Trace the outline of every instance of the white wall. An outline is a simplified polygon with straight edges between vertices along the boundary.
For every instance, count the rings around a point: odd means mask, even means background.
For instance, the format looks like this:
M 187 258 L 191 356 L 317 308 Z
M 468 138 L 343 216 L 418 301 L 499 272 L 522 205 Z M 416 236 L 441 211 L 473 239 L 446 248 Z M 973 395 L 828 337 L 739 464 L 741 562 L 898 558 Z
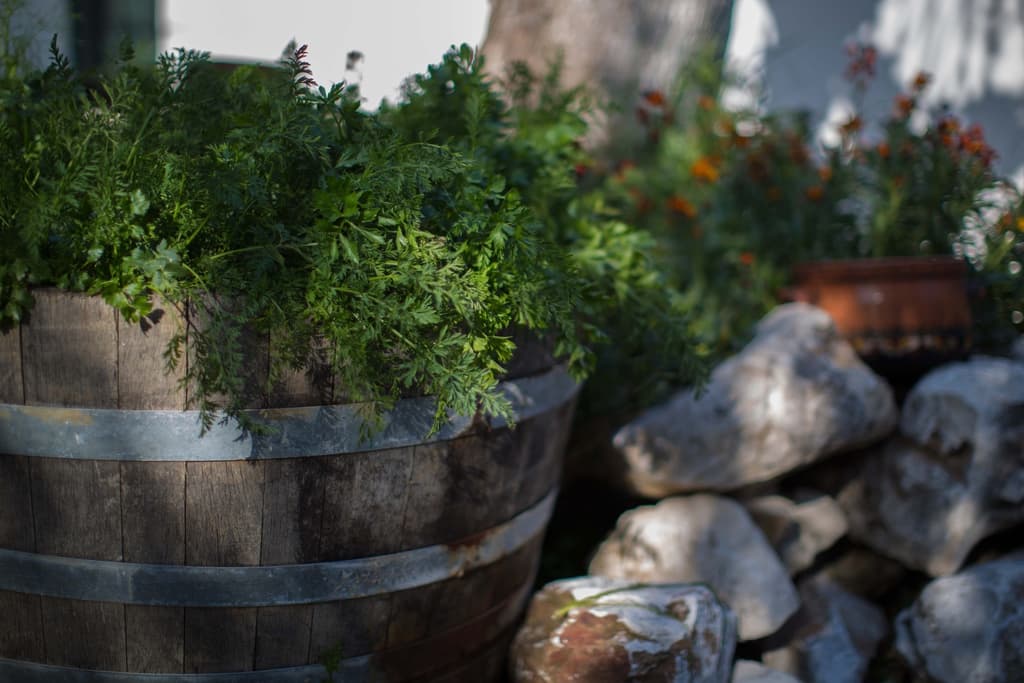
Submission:
M 830 141 L 834 123 L 847 117 L 851 107 L 849 86 L 842 76 L 846 63 L 845 44 L 854 39 L 869 41 L 880 49 L 877 75 L 863 104 L 869 119 L 879 119 L 889 114 L 894 96 L 908 85 L 918 71 L 928 71 L 934 79 L 926 94 L 931 104 L 946 103 L 957 113 L 983 126 L 987 138 L 999 154 L 998 169 L 1024 179 L 1024 0 L 737 0 L 729 54 L 748 74 L 760 74 L 770 107 L 811 109 L 818 116 L 820 140 Z
M 158 31 L 158 50 L 182 46 L 211 51 L 215 57 L 273 62 L 291 39 L 309 45 L 309 58 L 316 78 L 325 83 L 358 79 L 360 75 L 345 72 L 346 54 L 354 49 L 366 55 L 361 65 L 362 91 L 369 105 L 374 108 L 382 97 L 392 98 L 405 78 L 438 61 L 451 45 L 465 42 L 475 46 L 483 40 L 488 8 L 486 0 L 296 0 L 290 2 L 263 0 L 161 0 L 158 13 L 162 18 Z

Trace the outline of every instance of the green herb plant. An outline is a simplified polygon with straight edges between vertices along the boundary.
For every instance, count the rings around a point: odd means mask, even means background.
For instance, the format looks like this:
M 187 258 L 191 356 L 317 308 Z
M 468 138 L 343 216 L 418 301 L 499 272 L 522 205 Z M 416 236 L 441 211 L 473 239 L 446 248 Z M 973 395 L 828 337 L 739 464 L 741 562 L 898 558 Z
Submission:
M 526 189 L 535 180 L 571 192 L 572 167 L 562 155 L 532 149 L 526 135 L 520 140 L 502 101 L 482 78 L 469 48 L 450 54 L 440 68 L 456 70 L 468 87 L 439 112 L 417 96 L 379 114 L 362 111 L 357 89 L 346 85 L 320 86 L 314 81 L 304 47 L 288 49 L 278 69 L 218 69 L 205 53 L 182 50 L 163 55 L 152 68 L 135 65 L 129 45 L 96 87 L 87 87 L 53 43 L 51 64 L 43 72 L 8 67 L 0 81 L 0 316 L 0 324 L 12 326 L 31 314 L 33 286 L 48 285 L 100 296 L 131 322 L 149 317 L 160 300 L 177 307 L 186 323 L 167 350 L 167 362 L 176 367 L 190 353 L 184 380 L 207 428 L 221 415 L 255 428 L 243 409 L 262 404 L 286 371 L 300 369 L 331 378 L 348 400 L 363 402 L 374 416 L 405 394 L 436 396 L 435 429 L 452 413 L 509 416 L 509 406 L 496 386 L 515 348 L 509 331 L 521 327 L 546 336 L 579 377 L 592 365 L 591 343 L 603 337 L 598 291 L 610 285 L 600 266 L 628 275 L 622 282 L 651 280 L 652 273 L 624 267 L 623 254 L 585 255 L 573 246 L 591 229 L 568 217 L 569 205 Z M 270 373 L 256 382 L 246 370 L 255 341 L 270 340 Z M 554 147 L 571 147 L 577 124 Z M 440 133 L 448 125 L 458 127 L 458 135 Z

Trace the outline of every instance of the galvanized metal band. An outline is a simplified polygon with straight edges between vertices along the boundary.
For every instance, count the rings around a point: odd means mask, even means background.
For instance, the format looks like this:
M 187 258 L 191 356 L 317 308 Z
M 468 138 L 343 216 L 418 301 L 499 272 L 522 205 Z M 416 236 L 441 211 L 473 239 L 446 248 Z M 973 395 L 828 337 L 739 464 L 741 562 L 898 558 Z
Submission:
M 553 490 L 538 503 L 508 521 L 466 541 L 344 561 L 251 567 L 212 567 L 132 563 L 51 556 L 4 549 L 0 550 L 0 590 L 68 599 L 145 605 L 211 607 L 248 607 L 305 604 L 352 599 L 394 592 L 439 582 L 496 561 L 516 551 L 543 531 L 552 511 L 557 491 Z
M 246 411 L 254 420 L 270 427 L 268 434 L 248 434 L 233 421 L 216 424 L 201 437 L 198 411 L 134 410 L 96 409 L 0 404 L 0 454 L 96 460 L 157 461 L 211 461 L 294 458 L 394 448 L 457 438 L 473 428 L 473 418 L 454 416 L 437 433 L 430 434 L 435 412 L 435 400 L 428 397 L 401 400 L 383 416 L 382 428 L 367 435 L 363 417 L 365 406 L 356 404 Z M 512 406 L 515 421 L 523 421 L 553 409 L 573 398 L 580 385 L 558 366 L 545 374 L 503 382 L 498 387 Z M 496 428 L 508 424 L 497 417 L 489 423 Z
M 336 683 L 349 683 L 350 679 L 337 675 L 330 679 L 324 667 L 318 665 L 233 673 L 181 674 L 151 674 L 90 670 L 5 659 L 0 659 L 0 682 L 23 683 L 235 683 L 321 683 L 332 679 Z M 351 679 L 355 683 L 366 679 L 361 677 Z

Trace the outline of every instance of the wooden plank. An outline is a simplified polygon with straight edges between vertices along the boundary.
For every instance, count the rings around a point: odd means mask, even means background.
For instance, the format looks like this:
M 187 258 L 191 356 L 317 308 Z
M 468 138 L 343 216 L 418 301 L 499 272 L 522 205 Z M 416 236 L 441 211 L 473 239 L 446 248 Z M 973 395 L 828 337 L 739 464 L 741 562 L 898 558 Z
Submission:
M 100 408 L 116 408 L 118 387 L 117 370 L 117 335 L 116 312 L 99 298 L 51 289 L 35 290 L 35 304 L 27 324 L 22 325 L 22 351 L 25 403 L 31 405 L 59 405 Z
M 121 467 L 122 493 L 122 519 L 125 561 L 132 562 L 181 565 L 185 563 L 185 463 L 169 463 L 122 462 Z M 184 669 L 184 608 L 125 605 L 127 663 L 129 670 L 142 673 L 181 673 Z
M 103 560 L 120 560 L 122 556 L 119 464 L 115 462 L 85 461 L 69 461 L 35 457 L 30 464 L 36 553 Z M 47 663 L 65 666 L 119 670 L 126 668 L 124 606 L 119 604 L 86 602 L 52 598 L 41 598 L 42 617 Z
M 263 462 L 231 462 L 186 463 L 186 564 L 205 566 L 252 566 L 259 565 L 263 506 Z M 253 608 L 190 608 L 185 609 L 184 650 L 185 672 L 252 670 L 255 645 L 257 610 Z
M 245 461 L 224 461 L 220 462 L 190 462 L 186 464 L 186 564 L 204 566 L 255 566 L 259 564 L 262 529 L 263 479 L 263 462 Z
M 158 409 L 179 410 L 185 408 L 186 393 L 180 383 L 185 374 L 186 364 L 183 360 L 173 372 L 168 372 L 164 354 L 172 338 L 177 334 L 184 331 L 184 319 L 172 305 L 162 302 L 156 302 L 154 311 L 140 323 L 130 323 L 117 315 L 118 335 L 118 385 L 119 407 L 123 409 Z
M 521 452 L 522 440 L 507 428 L 446 442 L 426 444 L 417 447 L 409 487 L 409 499 L 404 516 L 402 534 L 404 544 L 410 547 L 455 541 L 478 534 L 514 516 L 514 496 L 523 460 Z
M 253 651 L 257 612 L 256 608 L 191 608 L 186 608 L 185 621 L 185 673 L 215 673 L 253 670 Z
M 43 639 L 41 604 L 39 596 L 4 591 L 0 591 L 0 627 L 0 658 L 40 662 L 45 661 L 45 649 Z
M 309 660 L 309 664 L 324 663 L 329 656 L 354 657 L 382 650 L 387 644 L 388 622 L 391 610 L 391 595 L 384 595 L 316 605 L 314 609 Z
M 0 454 L 0 548 L 30 552 L 35 551 L 29 461 L 28 457 Z
M 6 331 L 0 330 L 0 403 L 24 404 L 24 390 L 22 376 L 20 326 L 16 326 Z
M 35 552 L 30 476 L 28 459 L 22 456 L 0 455 L 0 548 L 29 552 Z M 42 623 L 41 604 L 38 596 L 0 590 L 0 658 L 22 659 L 30 661 L 43 661 L 45 657 Z
M 526 431 L 525 457 L 526 461 L 522 475 L 518 479 L 519 486 L 515 496 L 517 509 L 522 510 L 530 507 L 546 496 L 551 489 L 558 485 L 561 479 L 565 452 L 570 432 L 575 401 L 570 401 L 556 410 L 536 417 L 524 424 Z
M 416 449 L 408 447 L 330 457 L 325 459 L 323 524 L 319 561 L 341 560 L 389 553 L 415 546 L 404 546 L 401 532 L 409 481 Z
M 320 457 L 303 459 L 266 461 L 264 465 L 265 473 L 263 531 L 260 564 L 265 565 L 284 565 L 315 562 L 318 556 L 323 499 L 323 461 Z M 263 607 L 258 609 L 255 665 L 257 669 L 305 665 L 308 659 L 314 607 L 310 605 Z
M 30 464 L 36 553 L 103 560 L 122 560 L 120 493 L 120 466 L 118 462 L 108 461 L 71 460 L 47 458 L 32 458 Z

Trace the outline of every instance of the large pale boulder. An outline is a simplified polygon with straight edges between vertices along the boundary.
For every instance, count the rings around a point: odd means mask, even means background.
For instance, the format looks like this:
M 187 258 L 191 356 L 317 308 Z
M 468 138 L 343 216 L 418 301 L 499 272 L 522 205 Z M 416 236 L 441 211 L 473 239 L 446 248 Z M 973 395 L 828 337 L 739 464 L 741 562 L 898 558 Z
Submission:
M 736 640 L 736 621 L 728 609 L 704 586 L 674 584 L 650 586 L 598 577 L 583 577 L 550 583 L 534 596 L 525 622 L 514 641 L 509 658 L 514 683 L 560 683 L 574 680 L 583 683 L 729 683 Z
M 911 567 L 939 576 L 955 573 L 978 541 L 998 531 L 1024 521 L 1024 365 L 1004 359 L 982 358 L 941 367 L 921 380 L 906 398 L 901 426 L 902 436 L 874 449 L 865 457 L 861 470 L 843 486 L 837 498 L 847 514 L 851 536 Z
M 817 495 L 798 502 L 779 495 L 769 495 L 746 500 L 743 504 L 754 521 L 763 532 L 792 575 L 811 567 L 818 554 L 830 548 L 846 534 L 847 524 L 843 511 L 835 500 L 825 495 Z
M 699 494 L 666 499 L 655 506 L 643 506 L 626 512 L 620 517 L 615 529 L 596 551 L 589 568 L 590 574 L 643 583 L 697 582 L 706 583 L 738 615 L 740 640 L 753 640 L 775 632 L 799 606 L 798 596 L 786 570 L 764 536 L 741 506 L 733 500 L 713 495 Z
M 626 486 L 646 496 L 659 497 L 681 492 L 730 490 L 752 483 L 766 481 L 845 450 L 861 447 L 881 439 L 895 427 L 898 417 L 890 387 L 861 362 L 850 345 L 839 336 L 829 315 L 807 304 L 788 304 L 778 307 L 759 324 L 755 338 L 742 352 L 716 367 L 705 391 L 699 395 L 685 390 L 621 428 L 613 440 L 620 454 Z
M 789 636 L 789 641 L 784 646 L 764 653 L 763 658 L 765 664 L 773 669 L 797 676 L 808 683 L 861 683 L 877 647 L 888 631 L 888 624 L 884 614 L 879 608 L 860 598 L 845 591 L 825 577 L 820 575 L 800 583 L 800 594 L 803 604 L 801 610 L 787 627 L 789 634 L 781 633 L 777 636 Z
M 1024 680 L 1024 553 L 1017 553 L 1003 559 L 974 566 L 956 575 L 938 579 L 928 585 L 914 604 L 898 616 L 896 622 L 896 647 L 913 668 L 940 683 L 1018 683 Z

